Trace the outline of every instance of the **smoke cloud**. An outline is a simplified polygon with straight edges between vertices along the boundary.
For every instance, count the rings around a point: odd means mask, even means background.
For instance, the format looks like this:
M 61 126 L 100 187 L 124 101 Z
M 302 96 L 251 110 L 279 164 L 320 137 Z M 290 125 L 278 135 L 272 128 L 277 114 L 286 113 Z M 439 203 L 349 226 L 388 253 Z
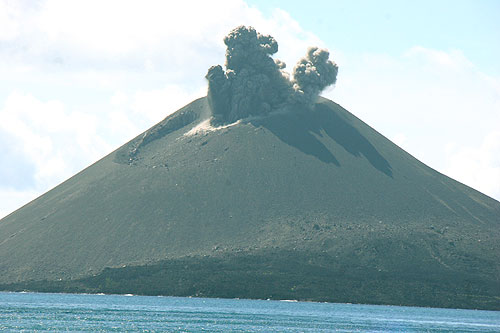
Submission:
M 327 58 L 329 58 L 329 52 L 324 49 L 320 49 L 316 47 L 310 47 L 305 58 L 300 59 L 294 68 L 293 73 L 293 84 L 295 91 L 300 93 L 304 98 L 306 103 L 313 103 L 317 97 L 326 87 L 335 83 L 338 71 L 337 65 Z
M 278 44 L 272 36 L 259 34 L 253 27 L 239 26 L 231 31 L 223 40 L 227 47 L 226 54 L 225 71 L 220 65 L 212 66 L 208 71 L 206 77 L 208 81 L 208 100 L 212 110 L 215 123 L 230 123 L 249 116 L 266 114 L 272 111 L 299 104 L 308 107 L 312 106 L 322 90 L 328 86 L 335 83 L 338 70 L 338 66 L 329 59 L 329 51 L 315 47 L 309 49 L 306 56 L 299 61 L 293 70 L 293 79 L 285 72 L 286 64 L 280 60 L 270 57 L 278 51 Z

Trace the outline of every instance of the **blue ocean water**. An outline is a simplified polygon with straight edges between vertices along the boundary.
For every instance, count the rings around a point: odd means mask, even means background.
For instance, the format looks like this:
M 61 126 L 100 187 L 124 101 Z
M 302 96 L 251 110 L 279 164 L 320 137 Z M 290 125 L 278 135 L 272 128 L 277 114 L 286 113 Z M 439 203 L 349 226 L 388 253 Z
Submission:
M 256 331 L 269 332 L 278 331 L 317 332 L 326 331 L 349 332 L 500 332 L 500 312 L 469 310 L 345 304 L 231 299 L 217 299 L 113 295 L 66 294 L 34 293 L 18 293 L 0 292 L 0 330 L 59 331 L 168 331 L 193 332 L 206 331 L 241 332 Z

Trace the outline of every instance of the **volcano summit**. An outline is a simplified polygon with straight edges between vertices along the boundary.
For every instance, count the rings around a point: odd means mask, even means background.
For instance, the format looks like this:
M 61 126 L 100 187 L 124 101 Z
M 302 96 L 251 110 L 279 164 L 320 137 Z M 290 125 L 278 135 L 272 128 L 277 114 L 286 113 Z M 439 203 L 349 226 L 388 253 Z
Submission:
M 311 48 L 295 67 L 291 78 L 284 72 L 285 64 L 271 58 L 279 46 L 272 37 L 259 34 L 252 28 L 238 27 L 225 38 L 227 48 L 225 70 L 220 66 L 210 68 L 207 75 L 209 85 L 208 96 L 195 100 L 102 159 L 0 221 L 0 288 L 7 290 L 93 292 L 216 297 L 262 298 L 489 309 L 500 310 L 500 203 L 424 165 L 337 104 L 318 96 L 322 89 L 335 82 L 338 69 L 325 50 Z

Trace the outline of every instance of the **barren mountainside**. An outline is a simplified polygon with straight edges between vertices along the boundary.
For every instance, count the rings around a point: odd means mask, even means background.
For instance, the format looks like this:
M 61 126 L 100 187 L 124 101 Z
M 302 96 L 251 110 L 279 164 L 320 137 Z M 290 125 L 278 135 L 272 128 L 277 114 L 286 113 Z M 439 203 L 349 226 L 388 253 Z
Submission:
M 99 161 L 0 221 L 0 282 L 2 289 L 16 290 L 25 289 L 61 291 L 109 292 L 226 297 L 279 298 L 329 301 L 500 309 L 500 203 L 424 165 L 334 102 L 321 97 L 311 110 L 276 111 L 217 126 L 210 122 L 211 113 L 207 98 L 199 98 Z

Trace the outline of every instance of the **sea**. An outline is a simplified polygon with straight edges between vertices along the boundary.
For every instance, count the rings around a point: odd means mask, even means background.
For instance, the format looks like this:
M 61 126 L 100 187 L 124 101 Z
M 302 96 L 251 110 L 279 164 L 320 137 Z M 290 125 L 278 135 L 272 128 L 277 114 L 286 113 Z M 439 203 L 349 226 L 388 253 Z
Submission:
M 379 332 L 500 332 L 500 312 L 472 310 L 349 304 L 264 300 L 226 299 L 122 295 L 76 294 L 30 293 L 0 292 L 0 331 L 99 331 L 114 332 L 133 331 L 154 332 L 158 331 L 185 332 Z

